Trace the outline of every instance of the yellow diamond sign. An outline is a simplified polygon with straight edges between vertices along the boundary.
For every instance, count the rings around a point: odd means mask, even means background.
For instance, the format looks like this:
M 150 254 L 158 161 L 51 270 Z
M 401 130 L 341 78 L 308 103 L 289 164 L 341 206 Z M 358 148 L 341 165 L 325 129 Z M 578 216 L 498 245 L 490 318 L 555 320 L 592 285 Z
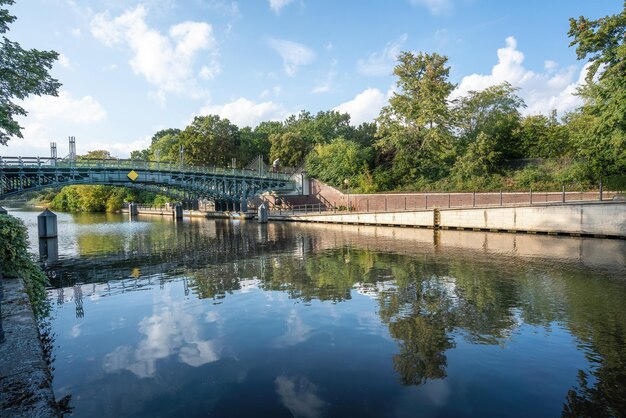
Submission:
M 127 174 L 128 178 L 132 181 L 134 181 L 140 176 L 133 170 L 132 170 Z

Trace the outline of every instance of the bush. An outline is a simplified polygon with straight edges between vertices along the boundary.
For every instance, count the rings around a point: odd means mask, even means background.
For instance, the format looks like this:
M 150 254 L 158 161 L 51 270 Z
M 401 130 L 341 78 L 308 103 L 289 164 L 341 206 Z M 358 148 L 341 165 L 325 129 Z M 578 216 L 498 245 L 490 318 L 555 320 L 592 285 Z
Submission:
M 28 251 L 28 240 L 26 228 L 22 221 L 12 216 L 0 214 L 0 241 L 2 244 L 0 247 L 0 266 L 5 277 L 19 277 L 23 279 L 36 314 L 39 316 L 44 313 L 47 297 L 45 287 L 48 282 L 47 277 L 40 267 L 31 257 Z

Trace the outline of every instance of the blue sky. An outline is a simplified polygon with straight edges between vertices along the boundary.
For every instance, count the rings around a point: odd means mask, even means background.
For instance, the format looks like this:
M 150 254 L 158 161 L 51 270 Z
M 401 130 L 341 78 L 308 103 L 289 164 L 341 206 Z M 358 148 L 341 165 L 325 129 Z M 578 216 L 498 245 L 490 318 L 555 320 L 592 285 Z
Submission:
M 584 62 L 577 61 L 574 49 L 568 46 L 568 18 L 582 15 L 595 18 L 619 12 L 624 4 L 618 0 L 386 0 L 237 0 L 18 0 L 9 10 L 18 17 L 7 36 L 27 48 L 52 49 L 62 54 L 51 73 L 63 83 L 59 97 L 31 97 L 22 104 L 30 113 L 22 122 L 25 138 L 11 140 L 8 147 L 0 147 L 0 155 L 48 155 L 50 141 L 59 143 L 59 155 L 67 155 L 67 136 L 76 136 L 78 153 L 104 148 L 123 158 L 132 150 L 144 148 L 157 130 L 170 127 L 183 128 L 197 115 L 216 113 L 241 126 L 253 126 L 264 120 L 282 120 L 291 113 L 335 109 L 350 113 L 355 124 L 374 119 L 394 88 L 393 65 L 399 51 L 437 52 L 449 57 L 451 80 L 458 85 L 454 97 L 504 81 L 514 84 L 527 103 L 526 114 L 547 113 L 555 107 L 561 114 L 578 106 L 578 99 L 572 95 L 584 74 Z

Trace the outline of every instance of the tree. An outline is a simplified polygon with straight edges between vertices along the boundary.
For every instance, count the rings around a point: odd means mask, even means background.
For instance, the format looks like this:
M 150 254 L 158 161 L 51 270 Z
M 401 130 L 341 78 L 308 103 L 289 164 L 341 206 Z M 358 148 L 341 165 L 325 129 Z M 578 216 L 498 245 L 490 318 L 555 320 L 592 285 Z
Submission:
M 167 135 L 174 136 L 176 136 L 180 134 L 181 130 L 176 128 L 166 128 L 168 129 L 163 129 L 158 131 L 152 136 L 151 141 L 151 145 L 153 145 L 162 138 Z
M 24 50 L 17 42 L 12 42 L 4 36 L 0 45 L 0 144 L 5 145 L 11 137 L 23 138 L 21 131 L 22 128 L 15 119 L 16 116 L 27 116 L 26 110 L 14 103 L 14 100 L 22 100 L 31 95 L 51 95 L 56 96 L 61 85 L 58 81 L 50 76 L 48 72 L 52 67 L 54 61 L 59 57 L 55 51 Z M 8 25 L 16 20 L 15 16 L 10 15 L 8 10 L 0 7 L 0 33 L 4 34 L 9 30 Z M 0 6 L 13 4 L 15 0 L 0 0 Z
M 184 157 L 186 162 L 196 165 L 204 165 L 225 166 L 230 165 L 231 159 L 236 157 L 236 153 L 240 143 L 240 136 L 238 127 L 230 122 L 228 119 L 221 119 L 218 115 L 196 116 L 192 123 L 178 135 L 184 147 Z
M 590 64 L 586 78 L 586 84 L 579 89 L 579 95 L 586 101 L 580 110 L 572 116 L 572 120 L 581 119 L 585 123 L 578 123 L 582 130 L 572 131 L 573 139 L 579 151 L 578 156 L 587 161 L 590 177 L 599 178 L 614 174 L 623 174 L 626 170 L 626 46 L 624 42 L 626 38 L 626 1 L 623 11 L 616 15 L 608 16 L 595 20 L 590 20 L 582 16 L 577 19 L 570 19 L 570 28 L 568 35 L 573 39 L 569 46 L 576 46 L 578 59 L 589 59 Z
M 280 159 L 281 166 L 295 167 L 301 164 L 311 149 L 311 143 L 298 131 L 289 131 L 287 132 L 274 134 L 270 135 L 271 148 L 270 153 L 270 160 Z
M 88 151 L 87 154 L 86 154 L 82 156 L 78 156 L 78 159 L 111 159 L 113 158 L 109 151 L 105 150 L 91 150 L 93 151 Z
M 314 151 L 309 154 L 306 159 L 306 168 L 310 175 L 338 187 L 342 185 L 345 179 L 355 179 L 368 168 L 369 155 L 368 154 L 369 148 L 360 147 L 357 143 L 340 138 L 338 138 L 327 144 L 320 144 L 316 145 Z M 355 180 L 352 184 L 357 184 Z
M 521 117 L 519 109 L 525 106 L 524 102 L 516 93 L 517 89 L 505 82 L 498 85 L 488 87 L 480 91 L 470 91 L 467 95 L 456 100 L 454 111 L 458 134 L 458 139 L 456 149 L 457 159 L 452 171 L 457 178 L 464 179 L 478 176 L 482 176 L 494 171 L 501 161 L 505 159 L 516 158 L 523 156 L 522 146 L 516 135 L 520 122 Z
M 398 57 L 399 62 L 393 72 L 398 77 L 397 84 L 399 90 L 393 94 L 388 106 L 383 108 L 378 119 L 379 126 L 377 148 L 380 155 L 379 161 L 382 165 L 382 169 L 390 172 L 384 174 L 386 185 L 413 185 L 418 178 L 438 179 L 447 174 L 448 161 L 451 155 L 451 114 L 447 100 L 455 85 L 448 81 L 449 69 L 446 65 L 447 57 L 434 54 L 403 52 Z

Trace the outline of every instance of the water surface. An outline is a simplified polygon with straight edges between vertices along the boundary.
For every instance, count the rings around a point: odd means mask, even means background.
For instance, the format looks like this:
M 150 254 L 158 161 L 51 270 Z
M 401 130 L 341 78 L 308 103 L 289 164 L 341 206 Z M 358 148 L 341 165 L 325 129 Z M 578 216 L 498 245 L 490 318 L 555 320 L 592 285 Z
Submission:
M 59 214 L 59 261 L 49 263 L 54 389 L 58 398 L 71 394 L 72 417 L 238 416 L 289 417 L 535 416 L 621 416 L 626 408 L 626 241 L 452 231 L 322 225 L 268 224 L 197 220 L 176 223 L 168 218 L 141 217 L 133 221 L 122 215 Z M 9 209 L 29 225 L 32 242 L 36 242 L 36 212 Z

